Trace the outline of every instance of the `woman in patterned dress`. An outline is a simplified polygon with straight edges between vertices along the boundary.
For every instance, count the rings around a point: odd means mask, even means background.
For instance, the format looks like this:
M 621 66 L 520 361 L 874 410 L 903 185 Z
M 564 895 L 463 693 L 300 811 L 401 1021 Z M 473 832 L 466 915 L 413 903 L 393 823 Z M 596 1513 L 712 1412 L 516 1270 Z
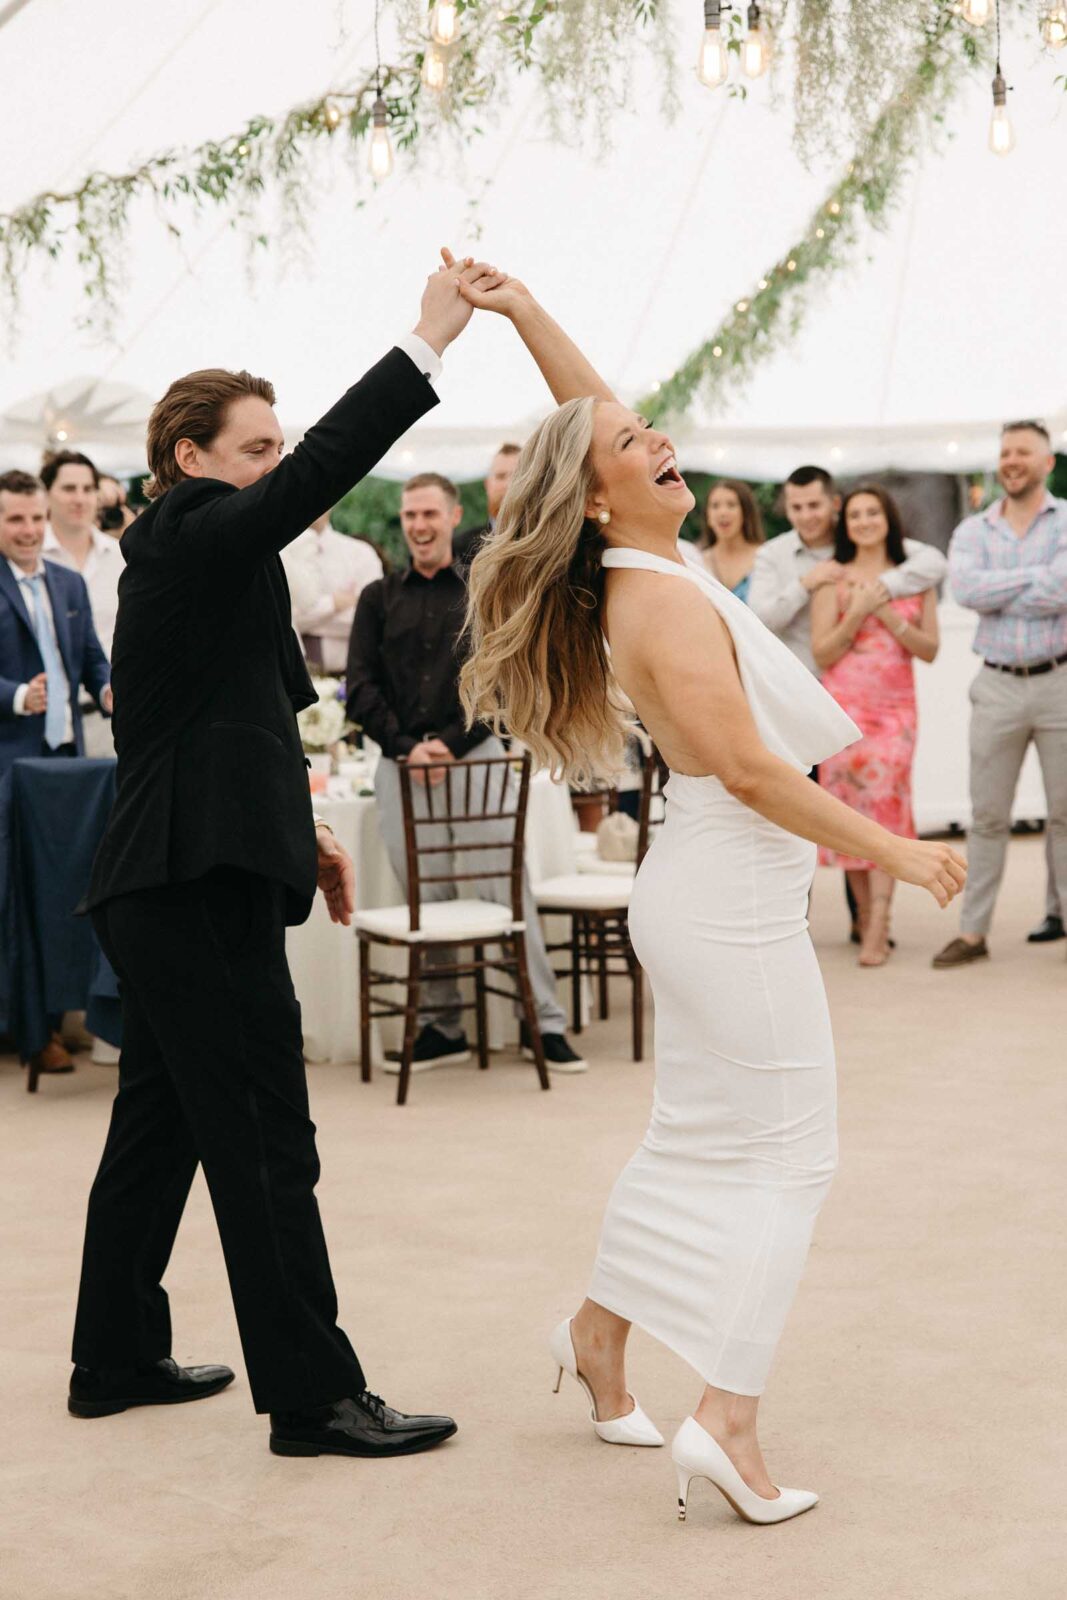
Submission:
M 825 688 L 862 729 L 863 739 L 820 764 L 819 781 L 829 792 L 900 837 L 915 838 L 911 798 L 911 773 L 918 725 L 912 657 L 933 662 L 939 643 L 935 590 L 900 600 L 889 600 L 880 576 L 905 558 L 900 512 L 892 497 L 879 485 L 864 485 L 851 491 L 843 505 L 836 535 L 835 559 L 848 569 L 842 582 L 818 589 L 813 596 L 811 614 L 813 651 Z M 881 966 L 888 960 L 893 878 L 870 862 L 821 848 L 821 864 L 843 866 L 858 905 L 861 936 L 860 966 Z

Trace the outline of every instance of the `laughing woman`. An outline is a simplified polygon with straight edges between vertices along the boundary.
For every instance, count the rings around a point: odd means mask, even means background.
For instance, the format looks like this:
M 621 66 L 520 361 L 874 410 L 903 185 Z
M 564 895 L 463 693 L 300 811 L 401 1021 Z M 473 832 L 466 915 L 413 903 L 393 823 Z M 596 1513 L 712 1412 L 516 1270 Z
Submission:
M 780 1522 L 812 1507 L 815 1493 L 776 1488 L 763 1462 L 756 1431 L 757 1407 L 836 1161 L 834 1060 L 827 1006 L 805 919 L 817 844 L 877 861 L 887 873 L 926 888 L 943 907 L 960 891 L 965 866 L 949 846 L 898 838 L 806 780 L 807 770 L 858 737 L 858 729 L 786 647 L 694 558 L 679 553 L 678 531 L 695 501 L 677 469 L 671 439 L 618 403 L 579 351 L 520 284 L 510 280 L 490 295 L 461 290 L 472 303 L 507 315 L 539 365 L 559 406 L 526 443 L 495 528 L 471 568 L 469 622 L 472 650 L 460 682 L 468 716 L 501 721 L 546 765 L 576 782 L 618 767 L 624 729 L 616 698 L 625 692 L 670 768 L 666 820 L 636 879 L 630 908 L 630 934 L 656 998 L 656 1092 L 651 1125 L 611 1193 L 586 1302 L 551 1336 L 551 1355 L 587 1390 L 596 1433 L 611 1444 L 658 1445 L 663 1439 L 628 1391 L 624 1362 L 628 1330 L 635 1321 L 694 1366 L 706 1388 L 673 1442 L 682 1516 L 692 1478 L 709 1478 L 740 1514 L 757 1523 Z
M 900 513 L 890 494 L 878 484 L 855 488 L 846 498 L 839 519 L 834 556 L 847 576 L 838 584 L 825 586 L 813 595 L 811 612 L 812 648 L 824 687 L 860 728 L 863 738 L 819 765 L 819 782 L 827 791 L 900 837 L 915 838 L 910 779 L 918 728 L 913 658 L 932 663 L 939 649 L 936 591 L 891 601 L 880 579 L 906 559 Z M 873 860 L 823 847 L 819 862 L 844 867 L 856 902 L 861 935 L 860 966 L 883 966 L 890 954 L 889 926 L 894 882 L 891 874 Z

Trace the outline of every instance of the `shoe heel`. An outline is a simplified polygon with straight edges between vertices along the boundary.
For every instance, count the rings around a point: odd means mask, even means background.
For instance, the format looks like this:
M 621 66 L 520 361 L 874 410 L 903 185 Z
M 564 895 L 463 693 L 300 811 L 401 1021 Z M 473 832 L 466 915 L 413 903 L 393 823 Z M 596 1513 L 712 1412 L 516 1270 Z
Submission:
M 280 1456 L 297 1457 L 317 1457 L 322 1453 L 317 1445 L 301 1441 L 278 1438 L 272 1435 L 269 1441 L 270 1452 Z
M 553 1391 L 554 1394 L 559 1394 L 562 1382 L 562 1378 L 564 1374 L 564 1368 L 560 1365 L 558 1372 L 558 1376 Z
M 689 1489 L 692 1479 L 692 1475 L 689 1469 L 675 1462 L 678 1488 L 678 1519 L 681 1523 L 686 1521 L 687 1513 L 687 1504 Z
M 117 1402 L 78 1400 L 68 1396 L 67 1409 L 71 1415 L 82 1418 L 95 1418 L 123 1413 L 127 1408 L 126 1404 Z

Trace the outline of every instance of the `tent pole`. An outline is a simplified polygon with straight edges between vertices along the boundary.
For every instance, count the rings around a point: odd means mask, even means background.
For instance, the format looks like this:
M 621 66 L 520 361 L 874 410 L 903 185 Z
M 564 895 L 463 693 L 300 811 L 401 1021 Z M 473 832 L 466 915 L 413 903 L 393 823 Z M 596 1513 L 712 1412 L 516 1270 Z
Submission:
M 28 4 L 30 0 L 8 0 L 7 4 L 0 7 L 0 30 L 10 21 Z

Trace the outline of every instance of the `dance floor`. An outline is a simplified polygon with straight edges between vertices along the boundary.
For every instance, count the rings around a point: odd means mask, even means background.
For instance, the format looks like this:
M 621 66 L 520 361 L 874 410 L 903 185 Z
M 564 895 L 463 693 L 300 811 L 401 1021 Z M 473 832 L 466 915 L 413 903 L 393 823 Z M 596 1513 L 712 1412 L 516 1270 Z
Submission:
M 169 1276 L 178 1360 L 231 1362 L 240 1376 L 224 1395 L 193 1406 L 75 1422 L 64 1407 L 83 1208 L 108 1117 L 115 1070 L 87 1063 L 28 1097 L 17 1062 L 0 1060 L 0 1352 L 5 1423 L 0 1462 L 0 1594 L 7 1600 L 624 1600 L 710 1595 L 757 1600 L 1063 1600 L 1065 1414 L 1067 991 L 1064 944 L 1030 949 L 1022 937 L 1043 913 L 1044 869 L 1040 842 L 1014 842 L 989 963 L 935 974 L 928 959 L 956 928 L 915 890 L 899 893 L 894 961 L 881 972 L 855 968 L 837 877 L 820 874 L 813 923 L 833 1006 L 841 1077 L 842 1162 L 763 1408 L 763 1440 L 772 1476 L 821 1491 L 821 1505 L 799 1521 L 764 1530 L 740 1523 L 708 1485 L 695 1484 L 687 1526 L 678 1525 L 668 1452 L 612 1448 L 595 1440 L 573 1383 L 555 1397 L 544 1337 L 581 1300 L 605 1196 L 644 1128 L 652 1069 L 627 1060 L 624 1009 L 585 1035 L 592 1070 L 539 1094 L 531 1067 L 501 1055 L 487 1075 L 465 1066 L 417 1077 L 407 1109 L 393 1106 L 394 1079 L 364 1087 L 344 1065 L 309 1071 L 325 1175 L 319 1189 L 343 1312 L 373 1386 L 401 1408 L 453 1411 L 461 1432 L 437 1454 L 388 1462 L 274 1459 L 267 1451 L 266 1421 L 252 1414 L 218 1243 L 202 1181 L 195 1186 Z M 698 1398 L 699 1382 L 674 1356 L 635 1333 L 630 1382 L 667 1437 Z

